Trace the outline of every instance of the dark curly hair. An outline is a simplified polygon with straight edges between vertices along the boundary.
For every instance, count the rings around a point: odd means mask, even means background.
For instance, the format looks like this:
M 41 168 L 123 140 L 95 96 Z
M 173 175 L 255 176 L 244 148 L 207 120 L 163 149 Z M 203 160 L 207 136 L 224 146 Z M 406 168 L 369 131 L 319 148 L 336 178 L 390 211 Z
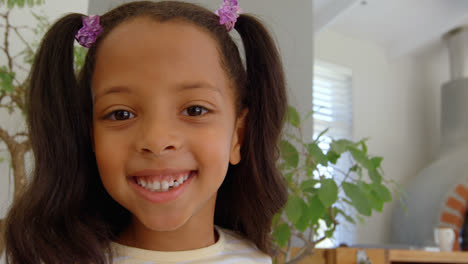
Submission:
M 193 4 L 176 1 L 153 2 L 142 1 L 129 3 L 116 8 L 101 16 L 101 21 L 104 31 L 89 50 L 83 67 L 77 78 L 74 71 L 73 53 L 74 35 L 82 25 L 82 14 L 69 14 L 57 21 L 45 35 L 32 67 L 30 89 L 27 94 L 29 131 L 35 160 L 32 180 L 24 194 L 12 207 L 8 215 L 6 225 L 6 258 L 8 263 L 19 264 L 54 263 L 89 263 L 102 264 L 111 262 L 110 244 L 129 222 L 130 213 L 111 198 L 104 188 L 99 176 L 91 138 L 93 106 L 90 83 L 93 75 L 95 56 L 101 42 L 116 26 L 130 19 L 143 16 L 162 22 L 176 19 L 196 25 L 210 34 L 217 43 L 222 65 L 235 90 L 237 110 L 238 115 L 244 107 L 250 109 L 246 118 L 245 138 L 241 148 L 242 161 L 234 166 L 230 164 L 225 180 L 218 191 L 214 221 L 216 225 L 238 232 L 254 243 L 265 253 L 271 254 L 272 245 L 270 235 L 272 219 L 275 213 L 283 207 L 287 199 L 286 187 L 276 164 L 279 154 L 278 146 L 287 104 L 284 74 L 278 51 L 271 37 L 261 22 L 252 16 L 243 14 L 238 19 L 235 28 L 242 38 L 246 59 L 244 68 L 237 47 L 224 26 L 219 24 L 219 17 L 211 11 Z

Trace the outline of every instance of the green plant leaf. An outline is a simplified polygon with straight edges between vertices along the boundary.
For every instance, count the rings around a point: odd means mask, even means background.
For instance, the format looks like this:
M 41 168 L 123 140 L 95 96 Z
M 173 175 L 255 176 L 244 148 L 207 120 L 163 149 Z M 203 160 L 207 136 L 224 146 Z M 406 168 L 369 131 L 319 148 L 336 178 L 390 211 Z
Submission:
M 338 214 L 342 215 L 345 219 L 347 221 L 353 224 L 357 224 L 356 223 L 353 218 L 340 209 L 336 208 L 335 209 L 337 210 L 337 214 Z
M 323 153 L 322 149 L 316 144 L 318 143 L 309 143 L 311 144 L 307 144 L 307 148 L 310 155 L 310 156 L 306 158 L 309 159 L 312 157 L 315 162 L 324 166 L 327 166 L 328 164 L 328 160 L 327 156 Z
M 272 222 L 272 226 L 277 226 L 281 219 L 281 217 L 282 211 L 277 213 L 276 213 L 273 218 Z
M 319 190 L 314 186 L 321 181 L 313 179 L 309 179 L 304 181 L 303 181 L 300 186 L 300 189 L 304 192 L 313 193 L 315 193 Z
M 355 149 L 357 144 L 349 140 L 344 139 L 340 139 L 338 140 L 333 140 L 331 144 L 330 145 L 330 149 L 337 153 L 337 154 L 341 154 L 351 149 Z
M 7 92 L 11 92 L 14 91 L 13 80 L 15 75 L 12 73 L 8 72 L 5 66 L 1 67 L 0 68 L 0 90 Z
M 354 184 L 346 182 L 343 182 L 342 185 L 344 191 L 347 197 L 351 198 L 351 205 L 356 208 L 357 211 L 361 214 L 366 216 L 370 216 L 372 212 L 372 208 L 368 201 L 367 200 L 367 196 L 366 194 L 362 192 L 361 188 Z
M 287 182 L 291 182 L 294 175 L 294 172 L 287 172 L 289 173 L 285 173 L 284 176 L 287 181 Z
M 329 238 L 333 237 L 334 231 L 333 229 L 330 229 L 325 231 L 325 235 L 328 239 Z
M 373 169 L 374 168 L 373 163 L 369 160 L 367 155 L 362 151 L 356 148 L 350 148 L 349 150 L 354 160 L 360 164 L 365 168 L 369 170 Z
M 358 186 L 361 190 L 367 197 L 367 200 L 372 208 L 373 209 L 380 212 L 383 210 L 383 202 L 377 194 L 372 185 L 361 181 L 362 182 L 358 182 Z
M 315 218 L 314 211 L 315 209 L 308 207 L 306 207 L 295 225 L 294 225 L 297 230 L 301 232 L 304 232 L 310 225 L 311 220 Z
M 11 9 L 15 7 L 16 6 L 20 8 L 23 8 L 27 3 L 28 7 L 31 7 L 35 5 L 40 5 L 44 3 L 44 0 L 37 0 L 35 3 L 34 0 L 7 0 L 7 8 Z M 4 3 L 5 1 L 6 0 L 1 0 L 0 3 Z
M 372 160 L 371 161 L 376 169 L 381 166 L 381 161 L 382 163 L 383 159 L 382 157 L 374 157 L 370 159 Z
M 372 207 L 374 209 L 379 212 L 382 212 L 384 203 L 380 198 L 376 191 L 372 190 L 371 191 L 369 194 L 369 200 Z
M 306 115 L 302 121 L 302 122 L 308 119 L 314 112 L 313 110 L 311 111 Z
M 375 169 L 372 169 L 368 170 L 368 173 L 370 178 L 373 183 L 375 183 L 380 184 L 382 181 L 382 175 Z
M 326 132 L 328 132 L 329 128 L 326 129 L 321 132 L 320 133 L 316 138 L 314 141 L 314 143 L 317 143 Z
M 88 50 L 83 47 L 79 46 L 75 46 L 74 49 L 74 62 L 75 72 L 77 72 L 82 69 L 82 68 L 84 64 L 87 52 L 87 51 Z
M 362 150 L 366 155 L 368 150 L 366 143 L 365 142 L 365 140 L 361 140 L 360 142 L 362 149 Z
M 291 195 L 288 200 L 288 201 L 286 205 L 286 214 L 289 220 L 295 225 L 305 210 L 307 210 L 307 205 L 302 198 L 296 195 Z
M 330 149 L 327 154 L 327 157 L 330 163 L 335 164 L 336 164 L 341 155 Z
M 326 210 L 326 209 L 321 202 L 318 196 L 316 195 L 309 200 L 308 213 L 310 213 L 310 215 L 308 215 L 310 218 L 311 225 L 313 225 L 317 224 L 319 219 L 323 216 Z
M 282 157 L 286 162 L 288 166 L 292 168 L 296 168 L 299 162 L 299 154 L 297 150 L 292 144 L 285 140 L 280 141 L 280 148 Z
M 359 165 L 355 164 L 354 166 L 349 169 L 349 171 L 353 172 L 357 172 L 359 168 Z
M 286 246 L 286 245 L 289 240 L 291 235 L 289 226 L 287 226 L 289 225 L 285 223 L 280 225 L 274 230 L 273 235 L 273 236 L 280 247 L 282 247 Z
M 288 122 L 295 127 L 298 128 L 300 127 L 300 117 L 297 111 L 294 107 L 290 106 L 288 106 L 287 119 Z
M 387 187 L 381 184 L 373 184 L 372 187 L 379 197 L 384 203 L 392 201 L 392 197 L 391 193 Z
M 327 227 L 329 228 L 333 225 L 333 221 L 329 211 L 327 210 L 326 210 L 323 216 L 322 217 L 322 218 L 325 222 Z
M 324 207 L 327 208 L 337 201 L 338 197 L 338 187 L 333 179 L 326 179 L 321 181 L 321 186 L 318 191 L 318 196 Z

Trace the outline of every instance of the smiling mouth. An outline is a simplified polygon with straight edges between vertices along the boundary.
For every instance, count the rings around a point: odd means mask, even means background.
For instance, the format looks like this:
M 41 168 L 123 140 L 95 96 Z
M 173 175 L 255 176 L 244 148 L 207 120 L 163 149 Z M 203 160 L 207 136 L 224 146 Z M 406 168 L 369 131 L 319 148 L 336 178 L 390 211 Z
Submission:
M 145 189 L 152 192 L 167 192 L 177 188 L 183 184 L 197 173 L 197 171 L 189 171 L 189 172 L 178 174 L 161 177 L 159 176 L 132 176 L 136 184 Z

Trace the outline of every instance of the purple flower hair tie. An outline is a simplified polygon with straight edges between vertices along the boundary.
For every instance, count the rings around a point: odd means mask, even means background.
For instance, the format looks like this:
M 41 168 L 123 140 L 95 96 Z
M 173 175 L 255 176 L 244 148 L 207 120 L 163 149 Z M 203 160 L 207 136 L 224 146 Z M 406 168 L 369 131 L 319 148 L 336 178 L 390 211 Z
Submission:
M 238 5 L 238 1 L 236 0 L 223 0 L 223 3 L 220 9 L 217 10 L 216 13 L 220 18 L 220 23 L 221 25 L 225 25 L 227 30 L 230 31 L 233 29 L 239 15 L 242 11 L 240 7 Z
M 80 44 L 81 45 L 87 48 L 90 48 L 93 43 L 95 43 L 96 40 L 99 34 L 101 34 L 103 30 L 102 26 L 100 24 L 100 17 L 97 15 L 91 15 L 88 17 L 83 16 L 82 19 L 83 23 L 83 27 L 76 33 L 75 38 Z

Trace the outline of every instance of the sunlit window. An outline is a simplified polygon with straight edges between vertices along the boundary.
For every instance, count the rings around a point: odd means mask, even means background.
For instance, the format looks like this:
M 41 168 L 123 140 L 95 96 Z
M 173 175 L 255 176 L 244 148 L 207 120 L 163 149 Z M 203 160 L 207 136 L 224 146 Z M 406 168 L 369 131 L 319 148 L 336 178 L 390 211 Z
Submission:
M 313 103 L 314 139 L 318 137 L 321 132 L 328 129 L 327 133 L 322 136 L 319 146 L 324 152 L 328 151 L 332 139 L 352 139 L 352 126 L 353 122 L 352 99 L 352 75 L 351 70 L 340 66 L 321 61 L 316 61 L 314 67 L 313 96 Z M 322 175 L 330 176 L 342 166 L 349 166 L 348 161 L 344 160 L 338 163 L 336 167 L 328 166 L 330 167 L 319 166 Z M 333 239 L 326 239 L 317 246 L 320 247 L 332 247 L 337 246 Z M 320 237 L 326 229 L 324 222 L 320 224 L 324 227 L 318 230 Z

